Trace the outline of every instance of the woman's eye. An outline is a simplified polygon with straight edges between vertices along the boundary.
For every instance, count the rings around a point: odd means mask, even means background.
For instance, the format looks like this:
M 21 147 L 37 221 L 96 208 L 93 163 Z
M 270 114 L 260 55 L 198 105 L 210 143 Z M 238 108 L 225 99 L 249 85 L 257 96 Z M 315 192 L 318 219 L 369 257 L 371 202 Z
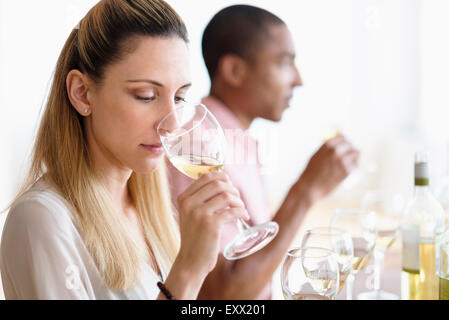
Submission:
M 185 98 L 181 97 L 175 97 L 175 102 L 178 103 L 182 102 L 186 102 Z
M 155 100 L 155 96 L 149 97 L 145 97 L 137 96 L 136 99 L 144 102 L 150 102 Z

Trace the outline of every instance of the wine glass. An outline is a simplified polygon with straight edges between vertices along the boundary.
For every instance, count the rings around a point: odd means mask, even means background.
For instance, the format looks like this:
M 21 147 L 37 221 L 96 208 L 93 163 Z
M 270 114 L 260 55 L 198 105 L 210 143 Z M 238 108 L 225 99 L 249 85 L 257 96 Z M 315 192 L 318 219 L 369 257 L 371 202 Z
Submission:
M 436 252 L 438 257 L 436 266 L 437 274 L 439 278 L 439 300 L 449 300 L 449 229 L 444 233 L 438 237 L 437 241 Z
M 163 118 L 158 125 L 157 131 L 164 149 L 170 162 L 182 173 L 193 179 L 198 179 L 202 174 L 224 170 L 226 142 L 224 132 L 216 119 L 203 104 L 193 104 L 181 101 L 178 107 Z M 257 225 L 251 226 L 241 219 L 237 219 L 239 233 L 225 248 L 223 254 L 226 259 L 231 260 L 243 258 L 259 250 L 269 243 L 276 235 L 279 229 L 278 224 L 272 221 Z
M 355 275 L 366 266 L 372 254 L 376 241 L 377 236 L 376 223 L 376 213 L 373 211 L 366 211 L 358 209 L 336 209 L 332 217 L 331 223 L 331 227 L 346 230 L 350 233 L 353 241 L 354 254 L 352 262 L 352 270 L 346 281 L 347 282 L 346 297 L 347 300 L 352 300 L 353 284 Z
M 402 211 L 405 204 L 405 200 L 404 196 L 391 190 L 383 189 L 377 189 L 373 190 L 369 190 L 363 195 L 361 206 L 362 210 L 367 210 L 376 212 L 377 234 L 377 238 L 374 253 L 375 270 L 374 277 L 374 290 L 358 294 L 358 299 L 365 300 L 396 300 L 400 298 L 395 294 L 386 292 L 381 290 L 381 273 L 384 257 L 387 250 L 393 243 L 397 237 L 399 232 L 399 227 Z
M 288 251 L 281 270 L 281 285 L 285 300 L 326 300 L 335 299 L 339 286 L 339 278 L 338 257 L 336 253 L 328 249 L 313 247 L 304 247 L 300 248 L 294 248 Z
M 319 247 L 328 249 L 333 251 L 337 254 L 340 277 L 340 281 L 337 295 L 341 291 L 351 271 L 354 254 L 353 244 L 351 235 L 346 231 L 341 229 L 326 227 L 316 227 L 305 231 L 301 243 L 301 247 Z

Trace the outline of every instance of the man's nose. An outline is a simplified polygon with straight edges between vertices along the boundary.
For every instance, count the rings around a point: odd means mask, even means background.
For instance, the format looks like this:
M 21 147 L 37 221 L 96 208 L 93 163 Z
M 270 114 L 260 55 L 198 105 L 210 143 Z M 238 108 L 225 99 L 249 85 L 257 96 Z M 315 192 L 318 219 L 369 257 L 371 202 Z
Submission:
M 303 84 L 302 79 L 299 72 L 298 68 L 295 65 L 294 70 L 294 76 L 293 87 L 302 86 Z

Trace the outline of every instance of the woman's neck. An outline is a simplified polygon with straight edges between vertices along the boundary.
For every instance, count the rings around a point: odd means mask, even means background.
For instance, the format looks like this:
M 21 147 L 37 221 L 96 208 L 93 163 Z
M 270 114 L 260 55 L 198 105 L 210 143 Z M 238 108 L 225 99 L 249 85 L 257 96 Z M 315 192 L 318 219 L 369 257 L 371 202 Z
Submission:
M 87 124 L 86 129 L 89 148 L 89 153 L 91 156 L 91 160 L 93 164 L 94 170 L 102 183 L 106 188 L 110 194 L 113 201 L 119 210 L 125 211 L 132 206 L 132 202 L 128 187 L 128 182 L 132 174 L 132 170 L 128 168 L 124 168 L 117 159 L 113 157 L 111 153 L 97 143 L 94 138 L 89 129 L 89 124 Z

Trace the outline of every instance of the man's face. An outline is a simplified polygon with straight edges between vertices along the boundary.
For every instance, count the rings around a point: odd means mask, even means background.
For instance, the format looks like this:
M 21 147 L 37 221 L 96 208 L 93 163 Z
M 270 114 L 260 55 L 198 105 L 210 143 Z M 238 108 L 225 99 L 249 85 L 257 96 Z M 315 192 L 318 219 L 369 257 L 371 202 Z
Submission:
M 248 110 L 254 118 L 259 117 L 269 120 L 276 121 L 281 120 L 283 112 L 289 106 L 289 102 L 292 97 L 294 88 L 303 84 L 294 61 L 296 55 L 292 38 L 290 33 L 285 25 L 275 25 L 268 28 L 270 36 L 266 43 L 261 44 L 257 51 L 254 55 L 252 61 L 248 61 L 248 72 L 242 88 L 249 103 Z

